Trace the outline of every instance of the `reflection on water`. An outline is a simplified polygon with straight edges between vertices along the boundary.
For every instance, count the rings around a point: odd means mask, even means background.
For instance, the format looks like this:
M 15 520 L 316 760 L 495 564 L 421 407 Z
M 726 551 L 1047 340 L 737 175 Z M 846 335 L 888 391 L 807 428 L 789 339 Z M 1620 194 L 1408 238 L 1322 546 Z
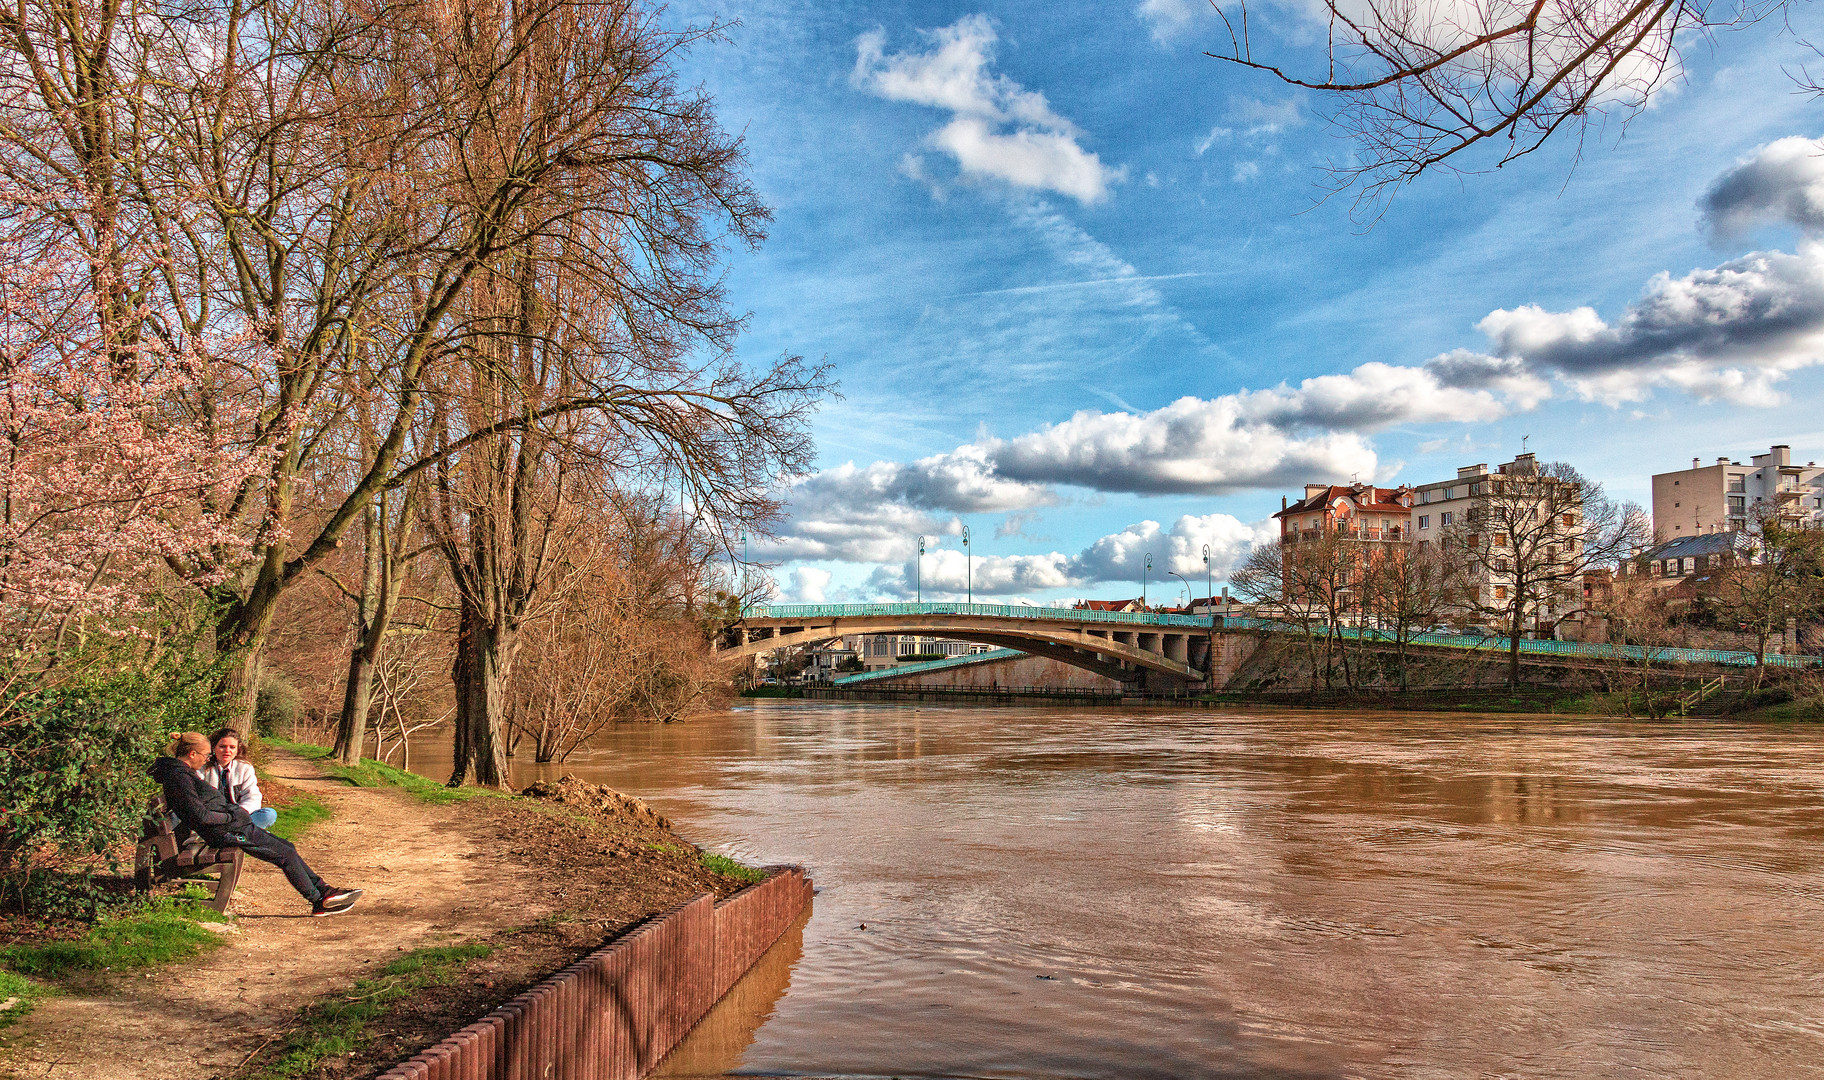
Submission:
M 760 1028 L 771 1018 L 778 1003 L 791 984 L 791 975 L 803 952 L 803 931 L 812 914 L 809 908 L 665 1059 L 654 1075 L 663 1078 L 718 1077 L 737 1070 Z
M 687 724 L 619 729 L 564 765 L 519 774 L 573 772 L 651 800 L 698 840 L 751 862 L 802 862 L 821 888 L 796 961 L 750 990 L 765 1003 L 736 1008 L 757 1030 L 707 1038 L 667 1068 L 784 1075 L 997 1077 L 1824 1076 L 1824 767 L 1824 729 L 1696 723 L 1657 725 L 1492 718 L 955 709 L 770 702 Z M 413 763 L 437 776 L 430 746 Z

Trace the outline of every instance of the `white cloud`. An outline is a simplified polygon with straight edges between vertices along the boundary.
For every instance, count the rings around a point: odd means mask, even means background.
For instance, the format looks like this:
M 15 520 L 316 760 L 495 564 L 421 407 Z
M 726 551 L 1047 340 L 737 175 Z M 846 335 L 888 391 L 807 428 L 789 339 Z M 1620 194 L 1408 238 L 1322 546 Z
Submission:
M 1085 410 L 1062 422 L 1007 439 L 989 436 L 910 463 L 883 461 L 860 467 L 851 463 L 824 470 L 797 483 L 789 495 L 789 525 L 783 537 L 764 546 L 760 557 L 771 560 L 904 561 L 916 535 L 956 535 L 962 514 L 1014 514 L 1061 502 L 1059 487 L 1074 487 L 1109 493 L 1218 495 L 1265 487 L 1294 487 L 1319 480 L 1376 479 L 1382 464 L 1363 434 L 1409 423 L 1487 421 L 1533 405 L 1549 392 L 1541 380 L 1513 360 L 1456 352 L 1420 368 L 1367 363 L 1347 373 L 1315 377 L 1299 383 L 1205 399 L 1187 397 L 1150 412 Z
M 833 577 L 829 571 L 814 567 L 802 566 L 794 569 L 791 574 L 792 587 L 787 591 L 786 598 L 789 602 L 815 604 L 825 603 L 826 598 L 825 591 Z
M 1792 224 L 1812 233 L 1824 230 L 1824 145 L 1818 140 L 1795 136 L 1769 143 L 1717 179 L 1700 202 L 1704 224 L 1718 240 L 1736 239 L 1765 224 Z
M 1212 12 L 1207 0 L 1143 0 L 1135 10 L 1136 15 L 1147 25 L 1155 42 L 1165 44 L 1192 30 Z
M 1053 110 L 1043 94 L 1025 89 L 1008 77 L 990 73 L 997 36 L 987 15 L 967 15 L 949 26 L 920 33 L 934 46 L 927 52 L 886 53 L 884 31 L 874 30 L 857 39 L 857 60 L 851 82 L 883 98 L 947 110 L 953 119 L 927 138 L 930 145 L 951 155 L 965 175 L 998 179 L 1023 188 L 1056 191 L 1090 205 L 1107 198 L 1111 186 L 1125 177 L 1125 169 L 1111 169 L 1079 144 L 1080 129 Z
M 1807 240 L 1794 255 L 1775 251 L 1755 252 L 1712 268 L 1695 270 L 1681 277 L 1659 273 L 1613 325 L 1588 306 L 1558 313 L 1533 305 L 1494 311 L 1477 324 L 1500 357 L 1522 362 L 1536 372 L 1554 372 L 1586 399 L 1615 404 L 1642 400 L 1657 387 L 1671 387 L 1701 398 L 1768 407 L 1784 400 L 1776 385 L 1792 371 L 1824 362 L 1824 243 Z
M 1252 161 L 1244 161 L 1235 166 L 1231 177 L 1235 183 L 1245 183 L 1258 177 L 1261 171 L 1259 163 Z
M 1146 554 L 1153 554 L 1152 582 L 1165 591 L 1180 588 L 1172 572 L 1182 575 L 1199 594 L 1206 580 L 1202 549 L 1210 547 L 1209 578 L 1221 582 L 1254 545 L 1274 535 L 1270 520 L 1248 524 L 1224 513 L 1204 516 L 1181 516 L 1168 531 L 1154 521 L 1142 521 L 1099 539 L 1074 556 L 1056 552 L 1025 555 L 977 555 L 969 562 L 960 547 L 929 550 L 916 576 L 912 559 L 876 568 L 865 587 L 877 595 L 912 597 L 917 591 L 927 598 L 963 597 L 971 588 L 976 597 L 1004 597 L 1115 585 L 1115 595 L 1138 595 Z

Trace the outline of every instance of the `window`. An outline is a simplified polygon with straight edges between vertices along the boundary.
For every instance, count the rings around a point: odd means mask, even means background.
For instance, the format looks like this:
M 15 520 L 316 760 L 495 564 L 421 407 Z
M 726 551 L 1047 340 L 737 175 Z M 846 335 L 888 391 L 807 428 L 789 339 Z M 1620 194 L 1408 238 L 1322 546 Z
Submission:
M 1682 560 L 1682 568 L 1683 572 L 1688 573 L 1694 572 L 1695 568 L 1695 558 L 1687 557 Z
M 1729 479 L 1728 490 L 1731 492 L 1745 492 L 1744 479 L 1740 475 Z
M 1674 482 L 1674 486 L 1680 486 L 1680 481 L 1676 480 Z
M 1674 503 L 1675 508 L 1679 508 L 1681 505 L 1680 503 L 1675 501 L 1675 505 Z
M 1453 516 L 1452 512 L 1444 512 L 1440 514 L 1440 526 L 1449 526 L 1452 522 Z
M 1418 528 L 1422 530 L 1429 528 L 1430 519 L 1429 515 L 1422 515 L 1418 517 Z
M 1454 488 L 1448 487 L 1443 490 L 1442 499 L 1449 500 L 1454 498 Z
M 1506 600 L 1508 591 L 1506 586 L 1494 586 L 1494 598 L 1497 600 Z
M 1507 546 L 1508 538 L 1503 534 L 1496 534 L 1492 536 L 1492 542 L 1494 546 L 1501 547 Z

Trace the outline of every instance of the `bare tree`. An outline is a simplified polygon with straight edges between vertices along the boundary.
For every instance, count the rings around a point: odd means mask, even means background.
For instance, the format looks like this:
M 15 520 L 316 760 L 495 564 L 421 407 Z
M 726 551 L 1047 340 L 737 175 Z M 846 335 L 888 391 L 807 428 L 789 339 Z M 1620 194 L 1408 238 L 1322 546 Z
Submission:
M 1345 686 L 1354 684 L 1346 652 L 1342 651 L 1341 625 L 1355 597 L 1351 590 L 1359 586 L 1358 544 L 1336 530 L 1325 530 L 1302 538 L 1296 543 L 1268 543 L 1255 546 L 1230 580 L 1240 594 L 1254 602 L 1279 606 L 1284 620 L 1298 627 L 1310 666 L 1314 690 L 1320 678 L 1326 690 L 1332 687 L 1340 652 Z
M 1678 689 L 1666 686 L 1658 675 L 1666 662 L 1662 651 L 1678 643 L 1663 593 L 1646 574 L 1617 575 L 1601 609 L 1608 623 L 1611 646 L 1615 646 L 1604 666 L 1610 690 L 1618 693 L 1622 713 L 1633 718 L 1638 707 L 1650 719 L 1666 717 L 1682 695 Z
M 1720 618 L 1752 640 L 1756 659 L 1756 686 L 1763 680 L 1768 641 L 1784 632 L 1789 622 L 1813 614 L 1824 601 L 1824 531 L 1803 528 L 1798 522 L 1782 517 L 1777 507 L 1770 506 L 1750 515 L 1733 557 L 1717 576 L 1710 600 Z
M 1356 153 L 1330 171 L 1338 189 L 1360 187 L 1357 209 L 1372 218 L 1393 190 L 1433 168 L 1464 171 L 1509 164 L 1568 128 L 1580 142 L 1610 118 L 1623 123 L 1679 75 L 1681 47 L 1714 31 L 1745 27 L 1786 6 L 1782 0 L 1738 0 L 1732 4 L 1667 0 L 1321 0 L 1327 36 L 1323 67 L 1304 75 L 1256 55 L 1249 4 L 1213 2 L 1229 30 L 1229 49 L 1208 56 L 1270 73 L 1285 83 L 1334 94 L 1337 122 L 1356 139 Z
M 1461 560 L 1452 556 L 1451 548 L 1425 540 L 1388 545 L 1369 562 L 1364 581 L 1364 606 L 1380 629 L 1392 632 L 1401 689 L 1407 687 L 1409 647 L 1417 634 L 1426 632 L 1463 607 L 1466 589 L 1465 568 Z
M 1581 603 L 1583 574 L 1595 568 L 1612 567 L 1651 538 L 1650 522 L 1637 505 L 1612 503 L 1598 485 L 1564 462 L 1535 463 L 1524 457 L 1481 484 L 1484 490 L 1472 491 L 1473 505 L 1441 540 L 1464 565 L 1473 606 L 1501 620 L 1508 634 L 1508 685 L 1519 685 L 1520 643 L 1526 632 Z

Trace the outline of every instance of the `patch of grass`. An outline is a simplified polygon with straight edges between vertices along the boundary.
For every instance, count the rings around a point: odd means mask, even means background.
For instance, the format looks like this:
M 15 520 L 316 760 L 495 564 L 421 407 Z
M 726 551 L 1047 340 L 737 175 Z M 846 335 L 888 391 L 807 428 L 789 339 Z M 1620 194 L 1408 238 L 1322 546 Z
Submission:
M 277 808 L 277 820 L 268 832 L 283 839 L 295 840 L 311 826 L 333 816 L 333 811 L 313 794 L 297 793 L 284 805 Z
M 38 1000 L 52 993 L 51 989 L 15 973 L 0 968 L 0 1031 L 29 1014 Z
M 509 793 L 478 787 L 450 788 L 439 782 L 372 759 L 363 758 L 358 766 L 345 766 L 329 760 L 330 748 L 268 737 L 267 742 L 279 748 L 316 761 L 326 772 L 360 787 L 374 788 L 393 787 L 401 789 L 422 801 L 435 804 L 461 801 L 477 797 L 503 797 Z
M 372 1041 L 372 1025 L 390 1011 L 393 1004 L 424 988 L 449 983 L 465 963 L 491 955 L 492 947 L 482 942 L 458 945 L 429 947 L 412 951 L 388 963 L 371 977 L 360 979 L 344 991 L 330 994 L 303 1009 L 296 1027 L 272 1059 L 251 1075 L 266 1080 L 304 1076 L 325 1059 L 350 1054 Z
M 749 883 L 755 883 L 765 880 L 768 876 L 764 870 L 747 866 L 723 855 L 705 851 L 701 853 L 700 860 L 703 866 L 715 873 Z
M 77 940 L 16 945 L 0 949 L 0 965 L 17 974 L 53 979 L 84 971 L 133 969 L 187 959 L 221 944 L 222 936 L 199 925 L 205 922 L 223 923 L 229 920 L 188 895 L 153 900 L 137 911 L 103 920 Z

